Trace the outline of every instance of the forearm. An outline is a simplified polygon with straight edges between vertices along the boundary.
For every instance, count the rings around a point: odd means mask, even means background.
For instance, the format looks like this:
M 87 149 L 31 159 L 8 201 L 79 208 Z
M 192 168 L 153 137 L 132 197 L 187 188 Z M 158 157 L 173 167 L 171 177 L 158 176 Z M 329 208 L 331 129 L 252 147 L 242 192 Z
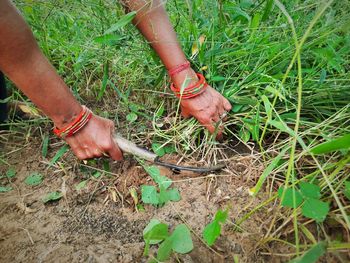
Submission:
M 39 48 L 29 28 L 14 6 L 8 0 L 0 0 L 0 68 L 15 84 L 19 88 L 47 115 L 54 121 L 57 126 L 63 126 L 78 114 L 81 109 L 80 105 L 76 100 L 63 81 L 58 75 L 55 70 L 42 53 Z
M 124 5 L 130 10 L 138 12 L 133 22 L 135 25 L 143 35 L 150 43 L 153 48 L 157 53 L 165 66 L 168 70 L 185 62 L 186 58 L 177 39 L 176 34 L 170 22 L 166 12 L 163 6 L 164 3 L 160 0 L 123 0 Z M 196 82 L 197 78 L 192 69 L 188 69 L 175 76 L 173 80 L 177 85 L 181 85 L 184 78 L 189 78 Z

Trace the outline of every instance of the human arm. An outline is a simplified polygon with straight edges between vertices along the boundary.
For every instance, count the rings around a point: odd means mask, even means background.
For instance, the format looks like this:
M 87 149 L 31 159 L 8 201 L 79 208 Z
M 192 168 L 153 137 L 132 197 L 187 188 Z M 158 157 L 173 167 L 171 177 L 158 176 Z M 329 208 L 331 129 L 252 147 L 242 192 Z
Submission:
M 170 22 L 161 0 L 122 0 L 123 4 L 130 10 L 137 11 L 136 18 L 132 21 L 147 40 L 148 40 L 153 48 L 157 53 L 165 66 L 169 70 L 183 63 L 187 60 L 177 39 L 176 34 Z M 181 105 L 182 115 L 185 117 L 193 116 L 212 133 L 215 131 L 215 123 L 218 122 L 223 114 L 231 109 L 230 102 L 209 85 L 204 92 L 198 96 L 190 99 L 181 99 Z M 177 74 L 172 78 L 172 82 L 179 88 L 186 81 L 188 86 L 198 81 L 195 72 L 191 67 Z
M 23 91 L 46 115 L 52 119 L 56 127 L 60 128 L 64 127 L 74 119 L 81 111 L 82 107 L 72 94 L 67 86 L 40 50 L 31 31 L 18 11 L 9 0 L 0 0 L 0 70 L 4 72 L 14 83 L 17 87 Z M 119 148 L 114 142 L 112 137 L 114 126 L 113 122 L 94 115 L 84 128 L 74 135 L 65 139 L 79 159 L 86 159 L 101 156 L 105 153 L 109 154 L 113 159 L 118 160 L 122 159 L 122 154 Z

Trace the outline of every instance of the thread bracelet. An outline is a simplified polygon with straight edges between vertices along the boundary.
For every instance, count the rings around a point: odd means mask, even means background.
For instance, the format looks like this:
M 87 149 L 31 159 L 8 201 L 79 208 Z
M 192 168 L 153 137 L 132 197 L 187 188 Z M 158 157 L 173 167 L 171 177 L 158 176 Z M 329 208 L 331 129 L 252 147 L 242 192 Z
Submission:
M 69 137 L 73 135 L 83 128 L 89 121 L 91 118 L 93 114 L 92 113 L 86 106 L 82 106 L 82 110 L 74 120 L 63 128 L 59 129 L 56 126 L 53 131 L 55 135 L 61 138 L 65 138 Z

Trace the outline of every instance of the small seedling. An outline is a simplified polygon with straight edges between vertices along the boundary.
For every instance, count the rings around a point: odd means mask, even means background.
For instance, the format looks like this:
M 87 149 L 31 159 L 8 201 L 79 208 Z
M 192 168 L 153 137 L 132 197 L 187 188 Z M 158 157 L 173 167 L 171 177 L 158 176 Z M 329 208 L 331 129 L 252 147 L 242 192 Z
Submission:
M 183 254 L 189 253 L 193 248 L 193 243 L 191 237 L 190 231 L 185 224 L 177 225 L 172 234 L 169 234 L 168 229 L 168 225 L 163 223 L 156 219 L 152 219 L 143 231 L 143 235 L 145 242 L 144 256 L 149 256 L 149 251 L 150 245 L 159 244 L 157 255 L 157 260 L 162 262 L 168 260 L 172 252 Z
M 46 203 L 50 201 L 55 201 L 61 199 L 63 195 L 61 192 L 53 192 L 46 194 L 42 199 L 42 200 L 45 204 Z
M 160 175 L 160 170 L 155 166 L 149 166 L 143 165 L 146 171 L 158 185 L 159 191 L 158 191 L 157 187 L 149 185 L 141 185 L 141 191 L 142 201 L 147 204 L 149 204 L 161 206 L 165 204 L 169 201 L 179 201 L 181 198 L 178 189 L 174 188 L 169 188 L 173 181 L 165 176 Z
M 13 168 L 9 168 L 6 173 L 6 177 L 10 179 L 11 178 L 15 177 L 16 173 L 16 170 Z
M 218 210 L 215 215 L 213 220 L 211 223 L 207 224 L 203 231 L 203 237 L 206 242 L 209 246 L 212 246 L 220 235 L 221 233 L 221 225 L 224 224 L 227 219 L 228 215 L 228 210 L 222 211 L 223 210 Z
M 14 188 L 7 186 L 0 186 L 0 193 L 2 193 L 7 192 L 12 190 Z
M 24 183 L 31 186 L 35 186 L 41 184 L 43 180 L 43 176 L 39 173 L 37 172 L 35 172 L 33 173 L 27 177 L 26 178 L 24 182 L 26 182 Z

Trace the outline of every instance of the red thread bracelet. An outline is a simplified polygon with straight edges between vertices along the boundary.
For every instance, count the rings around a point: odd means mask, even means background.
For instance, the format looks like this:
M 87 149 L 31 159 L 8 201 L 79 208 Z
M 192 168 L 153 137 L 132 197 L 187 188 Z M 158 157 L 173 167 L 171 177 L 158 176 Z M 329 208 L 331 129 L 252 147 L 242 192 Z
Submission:
M 82 110 L 81 111 L 75 119 L 70 123 L 61 129 L 58 129 L 56 126 L 53 131 L 55 135 L 61 138 L 65 138 L 69 137 L 73 135 L 83 128 L 88 122 L 91 118 L 93 114 L 92 113 L 86 106 L 82 106 Z
M 199 73 L 196 73 L 196 74 L 199 79 L 195 84 L 189 86 L 182 90 L 179 88 L 175 87 L 174 83 L 171 83 L 170 87 L 173 92 L 175 93 L 176 97 L 183 99 L 187 99 L 195 97 L 201 94 L 206 89 L 207 85 L 207 84 L 203 75 Z
M 169 70 L 168 71 L 169 76 L 172 77 L 177 74 L 185 70 L 186 69 L 190 68 L 190 63 L 191 62 L 187 61 L 182 64 L 178 65 L 175 67 Z

